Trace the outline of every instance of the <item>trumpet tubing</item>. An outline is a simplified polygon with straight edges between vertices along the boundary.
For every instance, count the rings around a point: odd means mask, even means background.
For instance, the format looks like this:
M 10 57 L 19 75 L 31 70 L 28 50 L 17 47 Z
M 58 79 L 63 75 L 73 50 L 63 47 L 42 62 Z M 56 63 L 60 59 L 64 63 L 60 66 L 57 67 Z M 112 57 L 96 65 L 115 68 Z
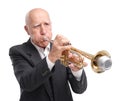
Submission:
M 81 55 L 85 57 L 90 60 L 91 60 L 91 66 L 94 72 L 99 73 L 101 73 L 109 69 L 110 69 L 111 65 L 112 67 L 112 62 L 110 54 L 105 50 L 103 50 L 96 53 L 98 54 L 94 55 L 90 54 L 86 52 L 80 50 L 73 47 L 72 47 L 70 51 L 70 52 L 74 52 L 78 54 L 79 55 Z M 74 60 L 69 60 L 68 55 L 68 51 L 64 52 L 60 60 L 61 60 L 61 62 L 64 66 L 68 66 L 70 62 L 71 63 L 74 63 L 78 68 L 82 66 L 84 64 L 81 62 L 79 62 L 73 59 Z

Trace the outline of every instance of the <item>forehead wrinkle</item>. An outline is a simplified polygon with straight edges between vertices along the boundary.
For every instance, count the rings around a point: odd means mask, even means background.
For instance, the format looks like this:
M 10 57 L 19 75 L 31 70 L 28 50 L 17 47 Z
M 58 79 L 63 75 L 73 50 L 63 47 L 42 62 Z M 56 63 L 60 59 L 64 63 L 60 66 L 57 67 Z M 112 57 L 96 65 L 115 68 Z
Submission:
M 26 25 L 30 23 L 30 20 L 34 17 L 38 17 L 38 16 L 42 18 L 42 16 L 48 17 L 49 22 L 51 23 L 49 15 L 47 11 L 43 9 L 39 8 L 34 8 L 36 9 L 33 9 L 26 14 L 25 21 Z M 37 15 L 38 14 L 40 15 Z

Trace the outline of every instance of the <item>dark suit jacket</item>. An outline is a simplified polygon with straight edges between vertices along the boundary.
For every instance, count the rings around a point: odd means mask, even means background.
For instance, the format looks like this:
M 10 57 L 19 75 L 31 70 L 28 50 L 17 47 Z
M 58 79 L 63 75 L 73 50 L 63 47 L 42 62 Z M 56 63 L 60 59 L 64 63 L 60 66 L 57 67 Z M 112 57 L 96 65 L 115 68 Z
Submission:
M 39 54 L 35 47 L 31 44 L 30 39 L 29 41 L 20 45 L 14 46 L 10 48 L 9 54 L 12 61 L 12 64 L 14 68 L 14 72 L 17 79 L 19 83 L 21 90 L 21 94 L 20 101 L 73 101 L 73 100 L 68 82 L 69 80 L 72 90 L 76 93 L 82 93 L 86 90 L 87 86 L 87 82 L 85 73 L 83 70 L 82 76 L 80 81 L 77 81 L 71 72 L 69 68 L 65 68 L 61 63 L 60 65 L 60 60 L 56 61 L 55 65 L 52 71 L 49 70 L 46 60 L 46 58 L 42 59 L 41 58 L 39 55 Z

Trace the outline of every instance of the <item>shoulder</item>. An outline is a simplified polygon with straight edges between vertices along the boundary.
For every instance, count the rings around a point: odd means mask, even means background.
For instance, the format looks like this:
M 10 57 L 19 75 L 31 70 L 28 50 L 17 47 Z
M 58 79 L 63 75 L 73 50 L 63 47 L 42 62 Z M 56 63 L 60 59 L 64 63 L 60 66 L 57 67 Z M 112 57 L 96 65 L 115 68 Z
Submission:
M 28 41 L 18 45 L 15 45 L 9 48 L 9 53 L 17 52 L 22 51 L 28 48 L 25 48 L 30 44 L 29 39 Z
M 14 49 L 18 50 L 25 46 L 26 44 L 26 42 L 18 45 L 15 45 L 11 47 L 10 46 L 10 50 L 12 50 Z

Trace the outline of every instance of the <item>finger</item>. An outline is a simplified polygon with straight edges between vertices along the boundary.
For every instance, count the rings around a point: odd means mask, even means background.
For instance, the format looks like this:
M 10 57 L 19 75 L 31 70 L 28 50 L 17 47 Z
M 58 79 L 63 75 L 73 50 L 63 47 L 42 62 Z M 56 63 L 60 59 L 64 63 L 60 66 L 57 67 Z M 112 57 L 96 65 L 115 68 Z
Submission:
M 65 46 L 70 44 L 70 42 L 67 38 L 60 34 L 58 34 L 55 39 L 59 41 L 63 47 L 63 44 Z
M 71 43 L 69 42 L 65 42 L 64 41 L 63 46 L 71 45 Z
M 72 62 L 70 65 L 69 63 L 69 68 L 74 71 L 77 71 L 81 68 L 76 67 Z
M 88 65 L 88 63 L 84 62 L 83 63 L 83 67 L 89 66 Z
M 62 51 L 69 50 L 71 49 L 71 46 L 69 45 L 67 46 L 61 46 Z

